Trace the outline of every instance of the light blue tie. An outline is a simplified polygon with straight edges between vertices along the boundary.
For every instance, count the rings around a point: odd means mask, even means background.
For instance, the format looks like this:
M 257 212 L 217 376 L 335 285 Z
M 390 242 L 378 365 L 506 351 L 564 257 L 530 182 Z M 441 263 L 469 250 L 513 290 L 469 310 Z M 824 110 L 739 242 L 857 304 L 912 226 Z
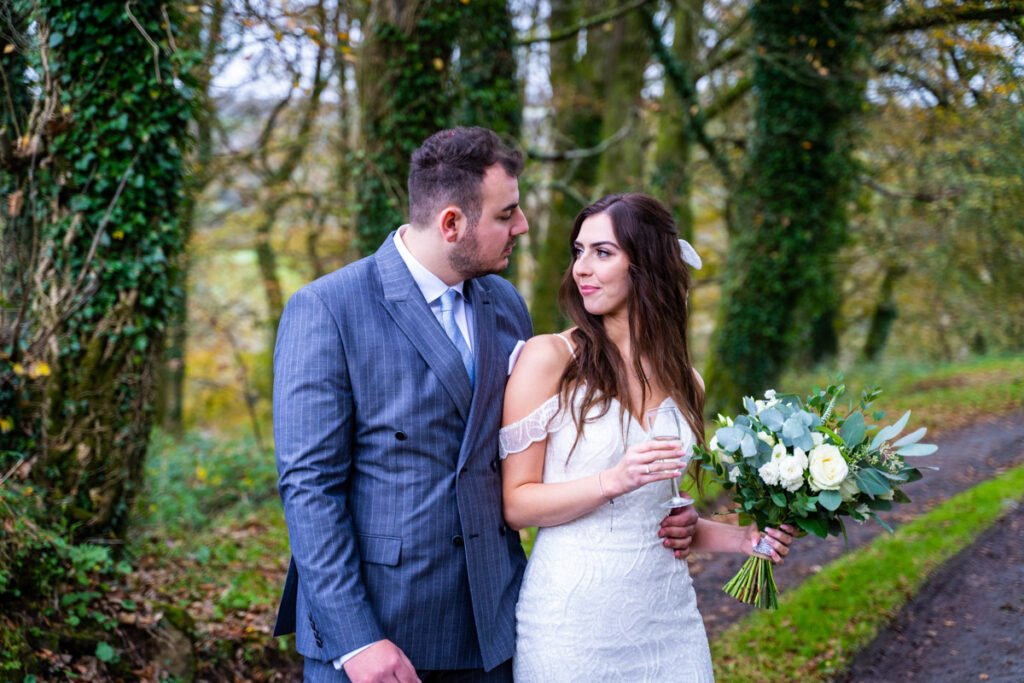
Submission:
M 474 362 L 473 355 L 464 337 L 455 320 L 455 305 L 456 299 L 459 295 L 458 291 L 453 289 L 447 289 L 440 298 L 441 308 L 441 319 L 442 325 L 447 335 L 459 353 L 468 375 L 471 387 L 474 385 Z

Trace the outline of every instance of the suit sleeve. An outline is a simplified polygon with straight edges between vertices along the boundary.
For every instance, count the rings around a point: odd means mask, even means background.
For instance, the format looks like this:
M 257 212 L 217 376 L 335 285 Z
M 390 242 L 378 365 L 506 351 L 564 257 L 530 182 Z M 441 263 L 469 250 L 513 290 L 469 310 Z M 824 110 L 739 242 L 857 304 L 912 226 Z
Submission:
M 353 398 L 342 339 L 336 321 L 318 295 L 307 287 L 292 296 L 282 316 L 274 356 L 273 416 L 279 487 L 300 587 L 313 622 L 323 660 L 331 660 L 384 637 L 361 578 L 359 554 L 348 502 L 353 455 Z

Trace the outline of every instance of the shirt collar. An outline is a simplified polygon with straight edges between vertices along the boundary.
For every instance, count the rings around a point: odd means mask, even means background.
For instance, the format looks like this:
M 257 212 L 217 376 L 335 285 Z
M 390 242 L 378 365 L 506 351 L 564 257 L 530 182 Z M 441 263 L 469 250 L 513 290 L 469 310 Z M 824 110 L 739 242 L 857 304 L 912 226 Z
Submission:
M 428 304 L 433 304 L 449 287 L 448 285 L 423 265 L 409 250 L 402 238 L 403 233 L 411 227 L 407 224 L 400 227 L 395 233 L 394 242 L 399 254 L 409 270 L 422 295 Z M 460 295 L 465 296 L 464 288 L 465 281 L 460 281 L 449 288 L 455 289 Z

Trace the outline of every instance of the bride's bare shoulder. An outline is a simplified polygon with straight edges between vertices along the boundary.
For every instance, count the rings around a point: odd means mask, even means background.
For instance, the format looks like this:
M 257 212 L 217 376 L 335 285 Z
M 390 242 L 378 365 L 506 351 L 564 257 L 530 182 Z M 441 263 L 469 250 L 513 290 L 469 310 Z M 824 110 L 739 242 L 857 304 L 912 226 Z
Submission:
M 546 334 L 536 336 L 527 341 L 513 369 L 506 388 L 505 397 L 505 424 L 519 419 L 533 411 L 558 392 L 561 379 L 569 362 L 573 358 L 571 347 L 567 345 L 566 340 L 558 335 Z
M 516 364 L 512 374 L 513 378 L 518 374 L 525 374 L 533 376 L 548 376 L 555 373 L 556 385 L 573 354 L 571 343 L 567 339 L 567 335 L 543 334 L 533 337 L 527 341 Z

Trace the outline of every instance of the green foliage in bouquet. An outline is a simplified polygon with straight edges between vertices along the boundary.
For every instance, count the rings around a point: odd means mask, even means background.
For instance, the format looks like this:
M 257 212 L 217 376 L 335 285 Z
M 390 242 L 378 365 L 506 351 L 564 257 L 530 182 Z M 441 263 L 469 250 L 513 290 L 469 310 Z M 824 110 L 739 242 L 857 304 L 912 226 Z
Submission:
M 890 509 L 893 503 L 910 502 L 901 486 L 921 478 L 924 467 L 912 465 L 906 459 L 935 453 L 936 446 L 920 442 L 927 431 L 924 427 L 898 439 L 908 424 L 909 411 L 894 424 L 885 427 L 869 424 L 864 415 L 881 392 L 876 389 L 863 392 L 859 403 L 841 416 L 834 409 L 846 386 L 838 382 L 803 399 L 767 390 L 764 400 L 744 399 L 746 414 L 731 418 L 718 416 L 716 433 L 706 448 L 695 446 L 695 459 L 731 495 L 742 524 L 756 523 L 760 528 L 790 524 L 821 537 L 844 534 L 846 516 L 860 523 L 870 518 L 892 531 L 876 512 Z M 769 560 L 752 556 L 724 590 L 749 604 L 774 610 L 777 604 L 777 593 Z M 880 420 L 884 416 L 877 412 L 871 418 Z

